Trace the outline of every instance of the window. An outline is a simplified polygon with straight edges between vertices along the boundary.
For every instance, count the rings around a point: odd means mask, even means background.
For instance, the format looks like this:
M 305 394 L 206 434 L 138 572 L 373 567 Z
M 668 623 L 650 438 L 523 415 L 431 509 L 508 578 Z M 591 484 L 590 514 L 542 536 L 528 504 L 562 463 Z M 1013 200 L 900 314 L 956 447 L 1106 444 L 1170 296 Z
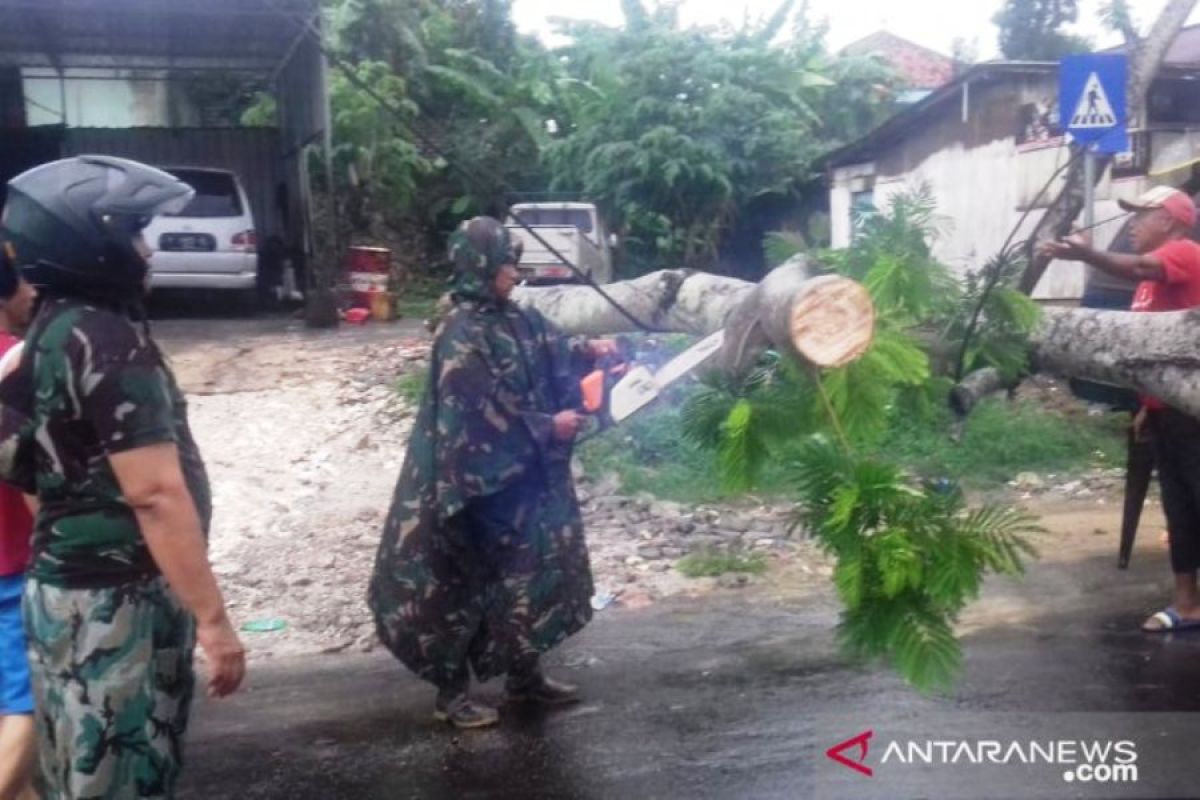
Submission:
M 850 210 L 852 226 L 856 228 L 865 220 L 877 214 L 878 210 L 875 204 L 874 188 L 851 192 L 851 206 Z
M 593 233 L 592 215 L 588 210 L 582 209 L 556 208 L 517 209 L 514 214 L 519 220 L 530 226 L 572 226 L 587 234 Z
M 192 187 L 196 193 L 191 202 L 180 213 L 168 216 L 208 218 L 239 217 L 244 213 L 233 175 L 228 173 L 194 170 L 170 170 L 171 173 Z

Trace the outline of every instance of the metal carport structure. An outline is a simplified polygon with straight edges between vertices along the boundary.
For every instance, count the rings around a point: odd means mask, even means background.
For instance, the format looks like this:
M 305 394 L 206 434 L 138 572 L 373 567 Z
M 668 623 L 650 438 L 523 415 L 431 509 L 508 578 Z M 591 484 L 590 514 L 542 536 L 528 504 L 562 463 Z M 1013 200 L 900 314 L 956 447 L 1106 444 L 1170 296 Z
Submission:
M 285 204 L 277 213 L 286 223 L 290 245 L 312 255 L 310 197 L 305 158 L 309 146 L 328 146 L 330 117 L 325 60 L 320 49 L 321 16 L 319 0 L 0 0 L 0 76 L 0 123 L 0 179 L 6 180 L 16 171 L 50 157 L 99 146 L 112 154 L 137 158 L 148 146 L 160 158 L 187 159 L 198 165 L 215 166 L 214 161 L 230 159 L 241 139 L 248 141 L 241 162 L 262 162 L 264 129 L 147 127 L 71 131 L 64 87 L 60 125 L 40 128 L 25 125 L 26 92 L 30 75 L 57 76 L 63 88 L 69 80 L 95 80 L 96 71 L 114 70 L 125 76 L 137 74 L 140 80 L 173 82 L 219 73 L 252 79 L 277 100 L 277 122 L 267 161 L 277 161 L 272 170 L 284 187 L 270 187 L 276 197 L 259 203 Z

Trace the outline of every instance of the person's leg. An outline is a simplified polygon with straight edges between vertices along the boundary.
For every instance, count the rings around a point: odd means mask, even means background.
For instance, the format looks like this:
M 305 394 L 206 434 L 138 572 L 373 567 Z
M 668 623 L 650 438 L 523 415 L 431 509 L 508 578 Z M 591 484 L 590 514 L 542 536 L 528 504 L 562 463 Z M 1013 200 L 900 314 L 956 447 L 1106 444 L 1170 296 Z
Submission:
M 1156 466 L 1158 470 L 1164 512 L 1168 523 L 1171 567 L 1175 578 L 1171 608 L 1181 622 L 1190 623 L 1200 619 L 1200 594 L 1197 590 L 1197 570 L 1200 566 L 1200 451 L 1200 422 L 1170 409 L 1152 414 L 1156 452 Z M 1148 630 L 1163 630 L 1176 626 L 1169 613 L 1165 611 L 1152 615 L 1143 626 Z
M 480 728 L 495 725 L 499 720 L 499 713 L 495 708 L 470 698 L 469 691 L 469 668 L 464 660 L 455 675 L 438 683 L 438 693 L 435 702 L 435 719 L 449 723 L 460 729 Z
M 159 578 L 142 584 L 95 590 L 67 590 L 30 581 L 25 606 L 37 711 L 40 759 L 49 797 L 169 798 L 173 795 L 182 760 L 182 747 L 195 681 L 192 665 L 194 622 Z
M 32 714 L 6 714 L 0 718 L 0 798 L 16 798 L 20 800 L 27 797 L 33 797 L 32 779 L 37 755 L 34 721 Z
M 482 647 L 488 636 L 485 625 L 479 625 L 468 647 L 468 653 L 459 660 L 453 668 L 440 676 L 434 681 L 438 689 L 435 705 L 435 719 L 447 722 L 461 729 L 481 728 L 496 724 L 499 720 L 499 713 L 494 707 L 472 699 L 469 694 L 470 674 L 470 654 L 474 648 Z
M 557 681 L 546 675 L 541 666 L 539 654 L 531 654 L 519 658 L 508 674 L 506 689 L 511 700 L 518 702 L 532 702 L 550 706 L 568 705 L 579 701 L 580 694 L 577 686 Z
M 21 597 L 24 585 L 23 576 L 0 577 L 0 798 L 17 798 L 29 796 L 36 753 L 36 739 L 32 714 L 34 706 L 31 690 L 24 631 L 21 616 Z

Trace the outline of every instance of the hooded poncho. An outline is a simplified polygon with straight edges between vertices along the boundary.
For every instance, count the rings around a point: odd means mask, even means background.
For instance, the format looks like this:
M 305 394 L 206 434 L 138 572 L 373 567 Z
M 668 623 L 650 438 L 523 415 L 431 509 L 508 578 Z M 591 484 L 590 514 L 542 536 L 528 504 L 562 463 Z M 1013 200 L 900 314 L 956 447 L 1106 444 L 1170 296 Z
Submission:
M 553 414 L 580 406 L 578 382 L 583 359 L 571 342 L 534 310 L 522 310 L 496 296 L 491 286 L 500 267 L 515 260 L 506 230 L 494 219 L 478 218 L 465 224 L 452 236 L 450 253 L 455 266 L 451 309 L 436 331 L 429 379 L 385 525 L 369 589 L 369 601 L 381 640 L 410 670 L 442 687 L 456 681 L 468 662 L 482 681 L 509 671 L 516 663 L 545 651 L 582 628 L 591 619 L 592 578 L 570 468 L 571 445 L 553 439 Z

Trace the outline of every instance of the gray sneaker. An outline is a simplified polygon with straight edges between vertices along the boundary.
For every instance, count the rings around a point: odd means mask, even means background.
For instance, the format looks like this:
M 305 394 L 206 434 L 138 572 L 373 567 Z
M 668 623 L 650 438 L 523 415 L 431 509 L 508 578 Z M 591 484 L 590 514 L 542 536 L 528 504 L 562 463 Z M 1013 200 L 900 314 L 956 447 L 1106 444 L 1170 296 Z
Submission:
M 446 722 L 460 729 L 473 729 L 493 726 L 499 722 L 499 712 L 491 706 L 473 701 L 465 693 L 450 697 L 438 696 L 435 705 L 434 718 L 439 721 Z

